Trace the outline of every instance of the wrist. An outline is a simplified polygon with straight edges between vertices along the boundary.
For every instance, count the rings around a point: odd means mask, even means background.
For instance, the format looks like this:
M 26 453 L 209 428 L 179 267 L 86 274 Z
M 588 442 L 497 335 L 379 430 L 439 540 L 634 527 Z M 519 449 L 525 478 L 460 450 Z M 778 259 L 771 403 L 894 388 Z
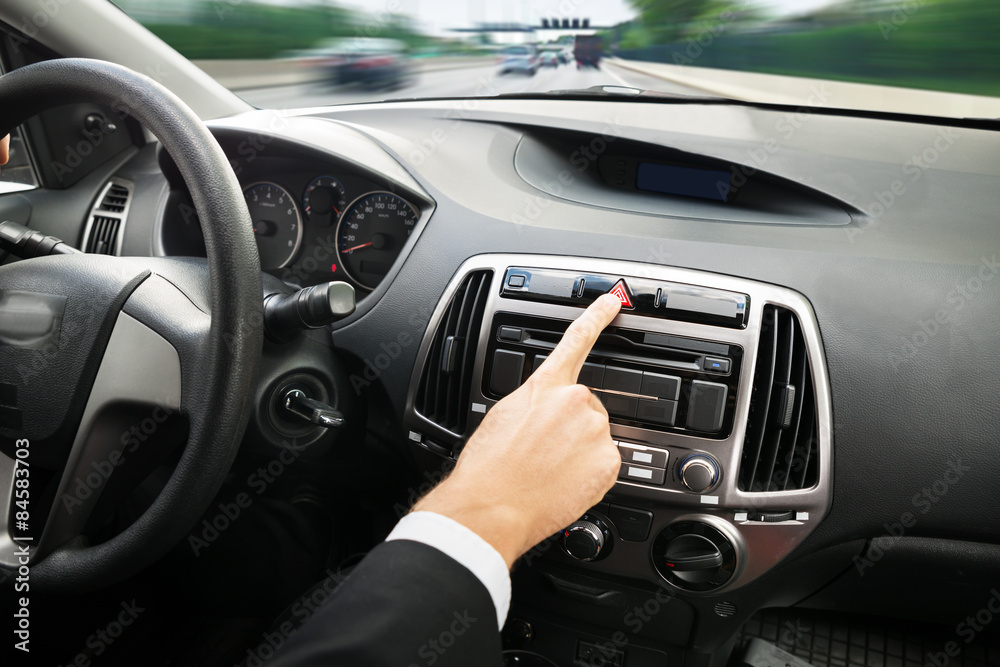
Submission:
M 524 520 L 515 509 L 504 504 L 491 502 L 488 496 L 462 485 L 454 475 L 437 487 L 415 505 L 411 511 L 430 511 L 447 517 L 461 524 L 478 535 L 499 553 L 509 568 L 531 545 L 526 544 L 527 538 Z

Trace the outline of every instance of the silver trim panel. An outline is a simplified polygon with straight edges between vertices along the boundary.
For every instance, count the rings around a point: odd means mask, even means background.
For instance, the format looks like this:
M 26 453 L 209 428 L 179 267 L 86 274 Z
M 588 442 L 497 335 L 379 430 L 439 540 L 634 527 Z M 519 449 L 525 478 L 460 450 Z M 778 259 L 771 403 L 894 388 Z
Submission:
M 178 353 L 168 341 L 148 327 L 125 313 L 120 313 L 107 346 L 58 487 L 52 509 L 45 527 L 33 536 L 35 543 L 30 549 L 30 558 L 32 562 L 80 532 L 99 498 L 103 483 L 85 497 L 73 491 L 75 484 L 94 472 L 93 464 L 108 461 L 126 445 L 118 439 L 91 438 L 91 432 L 96 419 L 108 405 L 124 401 L 159 407 L 172 413 L 181 410 L 181 367 Z M 16 550 L 19 545 L 11 537 L 8 525 L 14 485 L 14 460 L 0 453 L 0 567 L 17 568 Z M 73 512 L 65 511 L 59 503 L 67 493 L 75 500 Z
M 682 461 L 691 454 L 708 454 L 721 464 L 720 479 L 707 496 L 674 488 L 660 488 L 619 480 L 605 500 L 661 511 L 653 531 L 669 516 L 696 510 L 713 512 L 746 542 L 747 550 L 741 573 L 717 592 L 738 587 L 760 576 L 793 550 L 828 513 L 832 500 L 832 411 L 826 362 L 818 324 L 808 299 L 793 290 L 739 278 L 679 268 L 604 259 L 514 254 L 477 255 L 464 262 L 448 285 L 432 315 L 418 352 L 406 401 L 405 417 L 408 428 L 430 440 L 451 441 L 460 438 L 421 416 L 414 407 L 417 388 L 433 336 L 450 301 L 469 272 L 492 269 L 494 276 L 478 341 L 476 360 L 471 382 L 470 403 L 492 407 L 497 401 L 482 394 L 487 345 L 491 334 L 488 324 L 498 310 L 564 320 L 576 319 L 582 308 L 501 298 L 501 285 L 506 267 L 514 266 L 608 274 L 625 278 L 643 278 L 695 285 L 748 294 L 751 306 L 747 327 L 742 330 L 622 313 L 614 320 L 614 325 L 631 329 L 738 345 L 745 351 L 736 400 L 735 422 L 729 436 L 721 440 L 612 424 L 611 438 L 668 450 L 672 461 Z M 819 467 L 818 483 L 811 488 L 792 491 L 749 493 L 737 489 L 737 478 L 745 436 L 764 306 L 772 304 L 791 310 L 800 321 L 815 389 Z M 769 510 L 804 512 L 811 520 L 766 524 L 735 524 L 732 519 L 736 510 Z M 591 567 L 632 577 L 640 573 L 617 568 L 615 555 Z M 667 471 L 668 477 L 677 474 L 673 464 Z M 470 424 L 477 424 L 476 415 L 470 411 Z M 659 578 L 650 564 L 650 576 Z

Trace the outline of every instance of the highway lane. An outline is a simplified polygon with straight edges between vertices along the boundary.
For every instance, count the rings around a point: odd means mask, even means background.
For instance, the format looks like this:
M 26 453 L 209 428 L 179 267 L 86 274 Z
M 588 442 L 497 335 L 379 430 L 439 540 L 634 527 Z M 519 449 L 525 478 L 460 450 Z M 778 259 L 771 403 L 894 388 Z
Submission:
M 494 65 L 480 65 L 464 68 L 421 72 L 403 88 L 396 90 L 368 90 L 356 87 L 334 87 L 322 82 L 236 91 L 243 99 L 257 107 L 282 109 L 360 103 L 389 99 L 412 98 L 488 96 L 509 93 L 544 92 L 561 89 L 586 88 L 597 85 L 607 84 L 702 96 L 705 92 L 672 83 L 666 80 L 630 71 L 605 61 L 599 70 L 589 69 L 578 70 L 574 64 L 564 64 L 556 68 L 541 68 L 534 77 L 518 74 L 500 75 Z

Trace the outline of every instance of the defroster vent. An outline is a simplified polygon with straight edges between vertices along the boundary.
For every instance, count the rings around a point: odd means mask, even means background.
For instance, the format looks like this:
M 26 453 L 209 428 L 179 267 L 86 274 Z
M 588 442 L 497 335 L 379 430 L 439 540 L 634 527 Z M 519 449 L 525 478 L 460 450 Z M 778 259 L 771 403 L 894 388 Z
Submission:
M 745 492 L 770 492 L 806 489 L 815 485 L 818 479 L 817 426 L 814 387 L 805 343 L 798 319 L 789 309 L 767 304 L 764 309 L 760 343 L 756 363 L 749 415 L 738 480 L 739 489 Z
M 477 346 L 493 272 L 488 270 L 472 272 L 464 279 L 448 306 L 434 334 L 423 369 L 415 401 L 415 408 L 419 414 L 459 437 L 465 435 L 467 425 L 471 386 Z

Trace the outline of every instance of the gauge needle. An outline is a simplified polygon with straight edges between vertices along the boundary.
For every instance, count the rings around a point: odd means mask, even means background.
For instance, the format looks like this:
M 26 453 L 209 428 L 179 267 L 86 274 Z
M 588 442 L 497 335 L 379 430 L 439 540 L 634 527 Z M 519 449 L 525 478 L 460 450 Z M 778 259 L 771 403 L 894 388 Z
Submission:
M 368 242 L 363 244 L 352 247 L 341 252 L 349 253 L 354 251 L 360 249 L 373 245 L 373 243 L 372 242 Z

